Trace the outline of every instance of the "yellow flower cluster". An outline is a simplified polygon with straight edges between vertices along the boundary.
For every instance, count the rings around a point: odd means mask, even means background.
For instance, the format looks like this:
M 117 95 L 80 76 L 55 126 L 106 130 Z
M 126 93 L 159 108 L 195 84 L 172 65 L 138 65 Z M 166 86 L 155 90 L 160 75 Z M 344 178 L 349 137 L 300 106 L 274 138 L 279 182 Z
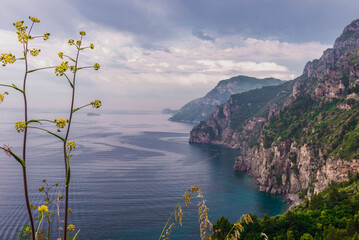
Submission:
M 41 51 L 41 49 L 35 49 L 35 48 L 32 50 L 30 50 L 30 54 L 33 56 L 35 56 L 39 55 L 39 54 Z
M 97 99 L 93 101 L 92 100 L 91 104 L 93 108 L 99 108 L 103 105 L 102 104 L 101 100 Z
M 13 24 L 18 31 L 19 32 L 25 32 L 27 28 L 27 26 L 23 26 L 24 21 L 18 21 L 14 23 Z
M 94 70 L 99 70 L 100 69 L 100 65 L 97 63 L 95 63 L 94 66 Z
M 18 121 L 15 125 L 15 129 L 16 129 L 18 133 L 23 132 L 24 132 L 24 131 L 26 127 L 25 122 L 21 121 Z
M 68 44 L 70 45 L 74 45 L 74 40 L 73 39 L 69 39 Z
M 60 66 L 58 66 L 55 68 L 55 72 L 56 76 L 62 76 L 68 69 L 68 62 L 66 61 L 67 62 L 62 62 Z
M 31 231 L 31 229 L 28 225 L 24 230 L 24 234 L 26 235 L 30 233 Z
M 75 225 L 71 224 L 66 228 L 70 231 L 75 231 L 76 230 Z
M 71 151 L 76 149 L 76 143 L 74 141 L 71 141 L 67 142 L 67 149 L 69 149 Z
M 57 127 L 60 128 L 64 128 L 66 125 L 68 121 L 62 118 L 57 118 L 59 119 L 55 119 L 54 123 L 55 122 Z
M 63 58 L 63 52 L 59 52 L 58 55 L 62 60 Z
M 2 53 L 0 57 L 0 61 L 3 63 L 2 66 L 6 66 L 7 64 L 11 64 L 15 62 L 16 61 L 16 57 L 10 53 L 9 54 L 5 53 Z
M 29 16 L 29 19 L 35 23 L 39 23 L 40 21 L 38 18 Z
M 1 93 L 0 95 L 0 103 L 3 102 L 4 98 L 4 97 Z
M 82 36 L 85 36 L 86 34 L 86 32 L 85 31 L 81 31 L 78 33 Z
M 44 38 L 43 38 L 45 41 L 49 39 L 50 33 L 45 33 L 44 36 Z
M 47 213 L 48 211 L 48 206 L 44 205 L 40 205 L 42 206 L 38 207 L 38 211 L 42 213 Z

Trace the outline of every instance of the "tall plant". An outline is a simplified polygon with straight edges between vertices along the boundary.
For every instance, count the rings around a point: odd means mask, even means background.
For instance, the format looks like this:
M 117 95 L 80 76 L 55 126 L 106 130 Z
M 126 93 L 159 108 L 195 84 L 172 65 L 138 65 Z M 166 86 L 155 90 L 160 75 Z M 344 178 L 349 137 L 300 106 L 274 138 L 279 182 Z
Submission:
M 64 61 L 58 66 L 52 66 L 29 70 L 29 54 L 35 57 L 39 55 L 42 50 L 36 49 L 29 50 L 29 41 L 34 39 L 41 38 L 45 40 L 49 39 L 50 34 L 46 33 L 42 35 L 31 35 L 34 24 L 39 23 L 39 19 L 33 17 L 29 17 L 31 23 L 30 28 L 24 25 L 24 21 L 18 21 L 13 24 L 17 30 L 18 40 L 22 45 L 23 49 L 23 57 L 18 59 L 11 53 L 1 53 L 0 60 L 3 66 L 14 63 L 18 60 L 23 60 L 25 64 L 25 71 L 23 80 L 22 89 L 14 84 L 0 84 L 0 87 L 5 87 L 13 89 L 19 92 L 23 95 L 24 103 L 24 120 L 16 122 L 15 127 L 18 133 L 24 132 L 22 147 L 22 157 L 20 157 L 11 150 L 10 146 L 5 145 L 0 148 L 4 150 L 6 154 L 18 161 L 21 165 L 23 174 L 23 181 L 25 200 L 27 211 L 29 217 L 31 232 L 31 239 L 36 240 L 39 229 L 35 229 L 34 220 L 31 210 L 35 208 L 30 204 L 26 171 L 27 166 L 26 155 L 27 140 L 28 138 L 27 134 L 29 128 L 43 131 L 59 139 L 63 142 L 63 152 L 65 176 L 65 201 L 63 235 L 63 240 L 68 238 L 67 230 L 74 230 L 74 225 L 68 225 L 69 205 L 69 190 L 71 175 L 70 161 L 72 151 L 76 149 L 76 143 L 70 140 L 70 129 L 74 113 L 83 108 L 89 106 L 96 108 L 101 108 L 101 101 L 97 99 L 85 105 L 75 108 L 75 96 L 77 71 L 87 68 L 101 69 L 98 62 L 91 66 L 79 66 L 79 57 L 82 50 L 89 49 L 95 49 L 92 43 L 87 46 L 83 46 L 83 37 L 87 34 L 83 31 L 80 31 L 80 39 L 76 41 L 72 39 L 68 40 L 68 44 L 75 47 L 75 57 L 71 57 L 61 52 L 58 55 L 61 59 L 66 58 L 68 61 Z M 63 76 L 68 82 L 72 92 L 71 103 L 69 109 L 69 114 L 67 119 L 62 118 L 58 118 L 54 120 L 42 119 L 28 119 L 28 107 L 26 89 L 28 74 L 44 69 L 54 69 L 57 76 Z M 34 126 L 34 124 L 42 124 L 42 122 L 51 122 L 58 128 L 56 133 L 46 128 L 42 127 Z M 40 223 L 48 209 L 44 207 L 39 207 L 38 210 L 41 215 Z M 4 101 L 5 96 L 8 92 L 0 93 L 0 102 Z M 65 136 L 61 136 L 60 131 L 65 128 Z M 69 66 L 69 61 L 72 63 Z

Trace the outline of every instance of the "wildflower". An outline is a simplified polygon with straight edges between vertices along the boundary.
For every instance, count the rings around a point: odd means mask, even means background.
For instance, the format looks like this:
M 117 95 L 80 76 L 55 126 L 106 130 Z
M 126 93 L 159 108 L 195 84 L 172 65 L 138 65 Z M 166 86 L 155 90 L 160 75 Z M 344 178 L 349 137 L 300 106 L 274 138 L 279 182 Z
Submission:
M 100 68 L 100 65 L 97 63 L 94 64 L 94 69 L 97 70 L 101 69 Z
M 74 40 L 73 39 L 69 39 L 68 43 L 69 45 L 73 45 L 74 44 Z
M 30 51 L 30 54 L 33 56 L 37 56 L 41 51 L 41 49 L 34 49 Z
M 1 93 L 0 95 L 0 103 L 3 102 L 4 98 L 4 97 Z
M 27 34 L 28 33 L 22 32 L 17 32 L 18 36 L 18 41 L 22 43 L 27 43 L 29 38 L 30 38 L 32 37 Z
M 15 62 L 16 61 L 16 57 L 10 53 L 9 54 L 5 53 L 3 53 L 2 55 L 1 53 L 0 60 L 3 63 L 2 66 L 6 66 L 6 64 L 11 64 Z
M 27 26 L 23 26 L 24 21 L 18 21 L 14 23 L 13 24 L 18 31 L 19 32 L 25 32 L 27 28 Z
M 90 45 L 91 50 L 92 49 L 94 49 L 94 44 L 92 42 Z
M 39 23 L 40 21 L 38 18 L 29 16 L 29 19 L 35 23 Z
M 49 39 L 50 33 L 45 33 L 44 36 L 44 38 L 43 38 L 45 41 Z
M 63 196 L 60 194 L 59 196 L 58 194 L 58 199 L 59 201 L 62 200 Z
M 31 232 L 31 228 L 28 226 L 24 229 L 24 233 L 25 235 Z
M 38 189 L 40 193 L 41 192 L 44 190 L 44 186 L 43 186 Z
M 85 36 L 86 34 L 86 32 L 82 31 L 81 31 L 78 33 L 82 36 Z
M 60 66 L 58 66 L 55 68 L 55 72 L 56 76 L 62 76 L 68 69 L 68 62 L 66 61 L 67 62 L 62 62 Z
M 66 228 L 70 231 L 75 231 L 76 230 L 75 225 L 71 224 Z
M 63 58 L 63 52 L 59 52 L 58 55 L 62 60 Z
M 60 128 L 64 128 L 66 126 L 67 122 L 68 121 L 62 118 L 57 118 L 59 119 L 55 119 L 54 122 L 55 122 L 57 127 Z
M 15 125 L 15 129 L 16 129 L 18 133 L 23 132 L 24 132 L 24 131 L 26 127 L 25 123 L 22 121 L 18 121 Z
M 48 206 L 44 205 L 40 205 L 42 206 L 38 207 L 38 211 L 42 213 L 47 213 L 48 211 Z
M 92 100 L 91 104 L 93 108 L 100 108 L 102 104 L 100 100 L 98 99 L 97 99 L 93 101 Z
M 46 179 L 43 179 L 42 182 L 45 183 L 46 183 Z
M 74 141 L 71 141 L 67 142 L 67 149 L 69 149 L 71 151 L 76 149 L 76 143 Z
M 68 208 L 68 213 L 71 214 L 72 214 L 72 209 L 70 208 Z

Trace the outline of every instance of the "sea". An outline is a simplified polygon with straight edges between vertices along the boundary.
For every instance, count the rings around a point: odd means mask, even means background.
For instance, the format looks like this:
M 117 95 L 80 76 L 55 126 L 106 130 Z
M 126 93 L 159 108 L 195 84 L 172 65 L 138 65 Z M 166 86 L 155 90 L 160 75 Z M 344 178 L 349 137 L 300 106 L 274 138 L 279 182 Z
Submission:
M 190 186 L 198 185 L 202 191 L 208 208 L 209 219 L 214 225 L 219 217 L 224 216 L 234 223 L 243 214 L 254 213 L 261 219 L 266 212 L 270 217 L 284 212 L 289 208 L 282 196 L 267 194 L 259 191 L 253 179 L 245 173 L 233 171 L 233 164 L 240 152 L 216 146 L 188 144 L 189 134 L 194 124 L 167 121 L 170 116 L 153 111 L 134 111 L 102 110 L 79 110 L 75 113 L 69 139 L 77 142 L 77 147 L 70 160 L 71 174 L 69 206 L 73 211 L 69 218 L 69 223 L 74 224 L 80 232 L 77 239 L 112 240 L 151 240 L 160 239 L 161 232 L 177 203 Z M 64 178 L 64 162 L 62 154 L 62 143 L 58 138 L 36 129 L 29 129 L 27 156 L 27 167 L 30 202 L 37 206 L 44 204 L 45 193 L 37 191 L 39 187 L 44 186 L 43 179 L 50 185 L 59 183 L 59 188 L 53 187 L 50 192 L 50 198 L 55 199 L 58 193 L 63 194 Z M 22 169 L 17 161 L 0 152 L 0 240 L 10 240 L 17 239 L 16 232 L 25 224 L 29 223 L 25 205 L 22 181 Z M 23 119 L 23 112 L 19 109 L 1 108 L 0 113 L 0 145 L 7 144 L 15 154 L 21 156 L 22 148 L 22 133 L 17 133 L 14 127 L 15 122 Z M 175 223 L 171 235 L 172 240 L 200 240 L 197 208 L 198 200 L 194 195 L 188 209 L 182 200 L 183 216 L 183 225 Z M 30 109 L 29 119 L 44 119 L 67 118 L 67 111 Z M 59 236 L 58 228 L 59 224 L 57 220 L 52 223 L 51 238 L 56 240 Z M 57 132 L 52 123 L 31 123 L 33 126 L 40 127 Z M 52 218 L 57 218 L 55 201 L 50 204 L 50 210 L 55 212 Z M 43 221 L 41 228 L 47 228 L 47 222 Z M 59 216 L 63 217 L 63 208 Z M 38 215 L 35 209 L 34 216 Z

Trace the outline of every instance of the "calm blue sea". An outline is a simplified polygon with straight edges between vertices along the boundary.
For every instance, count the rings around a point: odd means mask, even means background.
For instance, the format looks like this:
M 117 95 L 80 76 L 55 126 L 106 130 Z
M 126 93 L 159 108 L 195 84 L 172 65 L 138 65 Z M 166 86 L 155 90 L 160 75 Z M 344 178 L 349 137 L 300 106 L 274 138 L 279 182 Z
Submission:
M 237 152 L 226 149 L 204 145 L 188 145 L 189 132 L 194 125 L 166 121 L 170 116 L 154 112 L 142 112 L 98 111 L 99 116 L 89 116 L 84 110 L 75 115 L 71 140 L 76 141 L 78 147 L 71 158 L 72 174 L 70 189 L 70 206 L 73 210 L 70 220 L 80 231 L 79 239 L 100 239 L 149 240 L 158 239 L 163 226 L 177 202 L 188 187 L 196 184 L 200 186 L 207 201 L 210 219 L 214 224 L 223 214 L 233 222 L 243 214 L 250 212 L 262 217 L 264 213 L 275 215 L 282 213 L 288 208 L 282 197 L 270 195 L 260 192 L 250 177 L 242 173 L 234 172 L 232 168 Z M 29 136 L 28 160 L 27 162 L 31 203 L 39 205 L 44 195 L 36 190 L 42 185 L 41 181 L 44 177 L 51 183 L 59 182 L 63 187 L 63 160 L 61 154 L 61 141 L 31 128 Z M 17 162 L 0 152 L 0 240 L 16 239 L 15 232 L 23 224 L 28 223 L 24 202 L 21 167 Z M 0 144 L 12 145 L 12 150 L 20 155 L 21 149 L 22 134 L 18 134 L 13 127 L 15 122 L 23 119 L 21 111 L 5 109 L 1 109 L 0 120 Z M 199 226 L 197 222 L 197 202 L 193 201 L 190 209 L 184 209 L 183 226 L 175 225 L 171 239 L 178 240 L 199 239 Z M 40 110 L 32 111 L 31 119 L 68 117 L 65 112 Z M 52 240 L 57 238 L 55 227 Z

